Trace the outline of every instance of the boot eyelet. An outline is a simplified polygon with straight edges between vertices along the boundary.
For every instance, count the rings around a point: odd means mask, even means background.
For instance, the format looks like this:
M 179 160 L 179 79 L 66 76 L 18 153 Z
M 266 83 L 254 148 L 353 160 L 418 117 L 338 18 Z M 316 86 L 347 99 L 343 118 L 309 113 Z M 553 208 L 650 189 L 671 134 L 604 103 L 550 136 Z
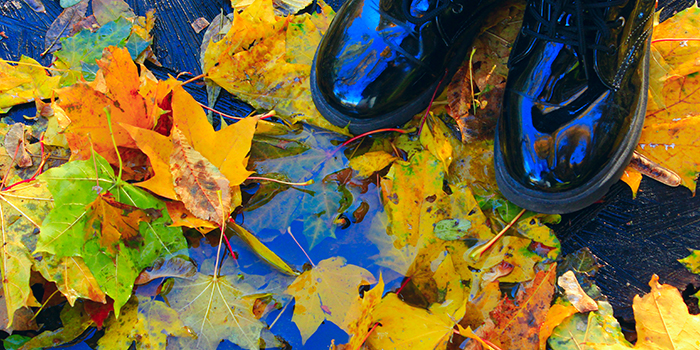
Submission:
M 463 7 L 462 5 L 457 3 L 453 3 L 452 7 L 451 9 L 454 14 L 458 14 L 462 13 L 463 9 Z
M 617 20 L 619 23 L 618 27 L 624 27 L 624 26 L 626 22 L 625 23 L 625 18 L 623 16 L 619 16 Z

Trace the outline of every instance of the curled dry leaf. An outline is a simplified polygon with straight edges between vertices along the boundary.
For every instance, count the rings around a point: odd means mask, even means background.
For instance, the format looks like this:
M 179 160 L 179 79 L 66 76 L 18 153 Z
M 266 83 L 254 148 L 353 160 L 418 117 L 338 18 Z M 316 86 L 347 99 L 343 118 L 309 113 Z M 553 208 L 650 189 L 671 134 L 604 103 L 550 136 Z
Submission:
M 571 303 L 573 304 L 577 311 L 583 313 L 598 310 L 598 305 L 591 297 L 587 295 L 580 285 L 573 271 L 569 270 L 559 277 L 557 281 L 558 285 L 565 290 L 566 296 Z
M 188 210 L 201 219 L 222 224 L 231 212 L 231 194 L 229 186 L 230 182 L 212 163 L 190 145 L 182 132 L 175 126 L 172 133 L 172 152 L 170 156 L 170 168 L 173 178 L 175 191 L 180 197 Z
M 20 123 L 15 123 L 10 128 L 5 136 L 4 143 L 5 150 L 13 159 L 18 166 L 22 168 L 30 167 L 33 163 L 31 157 L 26 149 L 25 140 L 24 124 Z

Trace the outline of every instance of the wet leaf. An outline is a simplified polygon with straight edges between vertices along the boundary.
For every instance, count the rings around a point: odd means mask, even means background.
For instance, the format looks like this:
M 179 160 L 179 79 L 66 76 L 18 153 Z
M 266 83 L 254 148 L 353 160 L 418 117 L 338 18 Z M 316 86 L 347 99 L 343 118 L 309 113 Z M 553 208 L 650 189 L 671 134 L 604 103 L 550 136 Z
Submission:
M 576 309 L 579 313 L 584 313 L 598 310 L 598 307 L 595 301 L 589 296 L 585 292 L 577 280 L 573 271 L 569 270 L 558 278 L 557 283 L 558 286 L 564 289 L 566 297 Z
M 134 281 L 142 269 L 151 265 L 157 258 L 177 252 L 185 247 L 185 241 L 179 229 L 168 226 L 170 219 L 162 202 L 144 191 L 117 179 L 109 163 L 97 154 L 85 161 L 72 161 L 60 167 L 51 169 L 40 176 L 40 180 L 46 182 L 54 198 L 55 207 L 42 223 L 36 251 L 54 254 L 57 258 L 76 256 L 82 257 L 104 292 L 115 300 L 115 311 L 118 316 L 120 307 L 129 299 Z M 133 222 L 124 224 L 131 228 L 122 234 L 122 228 L 113 228 L 114 220 L 126 220 L 103 215 L 99 205 L 105 204 L 113 206 L 127 215 L 131 215 Z M 106 200 L 107 190 L 116 202 L 97 204 L 101 200 Z
M 182 226 L 194 228 L 203 233 L 203 234 L 209 232 L 218 226 L 209 221 L 199 219 L 186 209 L 184 204 L 181 202 L 166 201 L 166 206 L 170 216 L 173 220 L 172 226 Z
M 148 46 L 148 42 L 137 35 L 131 35 L 132 29 L 132 23 L 124 18 L 119 18 L 114 21 L 107 22 L 94 32 L 83 30 L 73 36 L 61 40 L 62 49 L 53 54 L 58 59 L 54 63 L 54 67 L 61 70 L 65 70 L 61 75 L 61 86 L 69 86 L 79 81 L 81 76 L 88 81 L 94 80 L 98 68 L 96 61 L 102 57 L 102 50 L 110 46 L 116 46 L 122 48 L 128 48 L 132 59 L 136 59 L 143 50 Z
M 660 100 L 650 99 L 648 105 L 644 127 L 637 151 L 663 167 L 675 171 L 681 178 L 681 184 L 695 192 L 698 164 L 692 154 L 697 153 L 696 133 L 692 131 L 700 126 L 700 114 L 695 106 L 700 96 L 700 70 L 697 64 L 700 42 L 695 40 L 700 34 L 697 24 L 697 17 L 700 11 L 697 7 L 692 7 L 655 27 L 652 46 L 664 62 L 666 71 L 658 72 L 651 70 L 650 76 L 659 78 L 659 91 L 652 90 L 652 95 Z M 638 187 L 639 178 L 630 180 L 631 188 Z M 661 65 L 652 65 L 652 69 L 660 69 Z M 678 40 L 688 37 L 688 41 Z M 657 82 L 651 82 L 652 87 Z
M 454 332 L 455 319 L 461 319 L 464 312 L 464 307 L 457 314 L 447 314 L 414 307 L 400 300 L 396 294 L 391 293 L 386 295 L 371 313 L 372 320 L 382 324 L 369 337 L 367 341 L 372 348 L 388 350 L 393 349 L 405 349 L 428 350 L 443 348 Z
M 71 36 L 71 35 L 75 34 L 73 27 L 81 21 L 84 20 L 88 5 L 88 1 L 83 0 L 67 6 L 63 6 L 63 0 L 61 3 L 64 9 L 49 27 L 44 39 L 44 53 L 51 53 L 62 48 L 62 46 L 59 39 Z
M 29 285 L 31 269 L 34 261 L 31 252 L 36 246 L 36 236 L 34 232 L 38 229 L 42 221 L 53 206 L 53 201 L 47 187 L 36 181 L 32 181 L 0 192 L 0 224 L 3 232 L 1 258 L 2 258 L 3 294 L 8 321 L 3 327 L 7 327 L 13 324 L 13 316 L 19 308 L 33 306 L 39 306 L 33 295 Z
M 46 13 L 45 7 L 42 2 L 41 0 L 21 0 L 25 3 L 35 12 L 40 13 Z
M 22 55 L 18 65 L 12 65 L 4 60 L 0 60 L 0 113 L 6 113 L 10 107 L 19 104 L 33 101 L 36 99 L 45 99 L 51 97 L 54 89 L 58 88 L 59 78 L 50 76 L 44 68 L 36 60 Z
M 204 112 L 191 95 L 181 87 L 173 85 L 171 98 L 172 124 L 180 130 L 189 144 L 223 174 L 229 182 L 232 191 L 231 208 L 240 205 L 240 191 L 238 186 L 253 172 L 246 170 L 248 154 L 258 118 L 252 117 L 245 119 L 216 132 L 207 120 Z M 174 189 L 173 175 L 170 170 L 170 158 L 173 151 L 172 138 L 149 129 L 121 124 L 142 151 L 147 154 L 154 172 L 154 176 L 137 185 L 147 189 L 161 196 L 172 199 L 179 199 Z M 219 222 L 221 217 L 214 219 Z
M 266 246 L 256 237 L 254 235 L 235 223 L 229 221 L 227 228 L 231 229 L 240 238 L 261 258 L 269 264 L 276 268 L 280 271 L 291 276 L 297 276 L 300 274 Z
M 78 256 L 64 257 L 58 258 L 53 255 L 44 253 L 41 260 L 35 262 L 35 267 L 47 280 L 55 283 L 57 288 L 66 298 L 72 307 L 80 297 L 81 298 L 101 303 L 107 303 L 105 294 L 101 289 L 96 279 L 82 258 Z
M 378 171 L 384 169 L 398 159 L 394 156 L 383 151 L 372 151 L 352 158 L 349 162 L 349 166 L 358 172 L 358 177 L 367 177 Z
M 622 349 L 629 349 L 631 347 L 622 334 L 618 321 L 614 318 L 612 308 L 609 303 L 602 301 L 598 301 L 599 311 L 583 314 L 578 313 L 565 319 L 559 326 L 555 328 L 548 340 L 549 346 L 554 350 L 579 350 L 580 344 L 584 343 L 597 349 L 603 349 L 607 345 L 612 345 L 616 344 L 620 345 Z
M 286 292 L 295 298 L 295 308 L 292 320 L 300 330 L 303 344 L 312 335 L 324 320 L 332 322 L 342 328 L 346 328 L 345 319 L 346 310 L 357 299 L 359 285 L 374 283 L 375 279 L 369 271 L 354 265 L 346 264 L 345 259 L 341 257 L 334 257 L 320 262 L 312 269 L 303 273 L 288 287 Z
M 103 26 L 109 22 L 114 21 L 121 17 L 124 18 L 131 18 L 135 17 L 134 12 L 124 0 L 92 0 L 92 9 L 98 23 Z
M 93 322 L 88 314 L 84 309 L 84 302 L 78 301 L 75 306 L 65 305 L 61 311 L 60 317 L 63 327 L 53 331 L 45 331 L 25 343 L 18 349 L 25 350 L 30 350 L 38 348 L 48 348 L 57 346 L 68 343 L 79 336 L 90 327 L 93 326 Z
M 511 47 L 522 25 L 522 18 L 525 8 L 521 1 L 507 1 L 500 5 L 490 14 L 482 27 L 482 31 L 475 39 L 473 45 L 473 54 L 467 58 L 446 89 L 448 103 L 447 110 L 450 116 L 457 122 L 462 134 L 462 141 L 473 141 L 477 139 L 491 138 L 500 112 L 501 102 L 505 86 L 505 81 L 508 71 L 507 62 Z
M 134 283 L 136 285 L 145 284 L 155 279 L 161 278 L 174 277 L 185 279 L 191 278 L 195 276 L 197 271 L 195 264 L 185 256 L 172 256 L 174 257 L 162 258 L 158 258 L 151 267 L 148 268 L 141 272 Z
M 366 291 L 362 297 L 358 296 L 351 306 L 348 309 L 343 324 L 346 325 L 346 331 L 352 336 L 346 347 L 350 349 L 359 349 L 368 334 L 369 330 L 373 327 L 372 317 L 370 315 L 372 311 L 381 301 L 384 291 L 385 285 L 381 275 L 376 285 L 368 291 Z
M 685 258 L 679 260 L 689 271 L 696 274 L 700 274 L 700 250 L 691 250 L 691 254 Z
M 301 132 L 275 137 L 267 137 L 268 143 L 263 144 L 264 149 L 254 147 L 251 151 L 251 162 L 255 163 L 254 171 L 264 177 L 282 178 L 287 181 L 298 182 L 315 181 L 310 186 L 298 187 L 284 186 L 278 190 L 265 193 L 261 191 L 257 197 L 253 197 L 253 201 L 266 201 L 266 205 L 255 207 L 246 214 L 245 226 L 249 231 L 259 233 L 266 229 L 274 232 L 278 235 L 284 233 L 294 220 L 300 220 L 304 222 L 303 234 L 307 239 L 310 249 L 328 237 L 335 238 L 335 220 L 340 212 L 343 196 L 340 192 L 343 185 L 327 177 L 347 166 L 347 160 L 342 152 L 335 152 L 336 147 L 333 143 L 343 139 L 338 134 L 302 130 Z M 267 159 L 264 152 L 272 142 L 283 145 L 294 145 L 279 151 L 285 153 L 286 157 L 274 157 Z M 276 219 L 271 222 L 269 218 L 272 214 Z
M 221 41 L 209 44 L 205 57 L 205 71 L 209 79 L 238 97 L 252 104 L 255 108 L 276 111 L 279 115 L 294 121 L 302 121 L 328 129 L 338 131 L 342 130 L 328 123 L 315 108 L 311 98 L 310 87 L 310 61 L 323 33 L 327 29 L 316 25 L 325 24 L 326 20 L 314 20 L 314 17 L 325 17 L 332 16 L 332 11 L 329 6 L 322 7 L 322 13 L 310 15 L 304 14 L 291 18 L 280 17 L 272 15 L 272 0 L 256 0 L 240 14 L 234 14 L 235 24 Z M 305 45 L 288 44 L 288 35 L 292 30 L 295 34 L 290 38 L 303 38 Z M 265 14 L 256 16 L 260 11 Z M 308 57 L 305 60 L 298 57 Z
M 180 130 L 176 126 L 172 132 L 172 152 L 170 156 L 170 169 L 175 186 L 175 190 L 187 209 L 200 219 L 218 223 L 223 226 L 226 219 L 229 215 L 231 210 L 231 198 L 229 181 L 220 171 L 189 144 Z
M 25 127 L 23 123 L 16 123 L 11 126 L 4 138 L 4 147 L 7 154 L 12 156 L 14 163 L 18 166 L 24 168 L 32 166 L 32 160 L 26 148 Z
M 256 297 L 252 295 L 255 291 L 235 276 L 210 276 L 198 273 L 193 280 L 176 279 L 172 290 L 167 296 L 171 306 L 180 316 L 181 321 L 196 333 L 197 339 L 179 339 L 179 348 L 186 349 L 216 349 L 222 339 L 226 339 L 246 349 L 255 350 L 259 349 L 259 337 L 264 324 L 255 317 L 252 311 L 254 301 Z
M 551 266 L 545 271 L 539 271 L 536 275 L 534 280 L 523 284 L 516 295 L 515 301 L 505 297 L 490 314 L 491 318 L 484 326 L 476 331 L 477 334 L 504 349 L 539 349 L 539 327 L 544 321 L 551 302 L 554 291 L 554 283 L 556 275 L 556 266 Z
M 127 349 L 135 342 L 135 349 L 165 349 L 167 344 L 167 336 L 187 337 L 191 335 L 180 319 L 177 312 L 161 301 L 155 300 L 132 300 L 122 308 L 122 315 L 117 319 L 113 316 L 108 319 L 105 326 L 105 335 L 98 340 L 98 349 Z
M 539 350 L 546 350 L 547 341 L 551 335 L 554 329 L 570 316 L 576 314 L 578 311 L 570 304 L 561 304 L 557 303 L 552 305 L 548 311 L 539 333 Z

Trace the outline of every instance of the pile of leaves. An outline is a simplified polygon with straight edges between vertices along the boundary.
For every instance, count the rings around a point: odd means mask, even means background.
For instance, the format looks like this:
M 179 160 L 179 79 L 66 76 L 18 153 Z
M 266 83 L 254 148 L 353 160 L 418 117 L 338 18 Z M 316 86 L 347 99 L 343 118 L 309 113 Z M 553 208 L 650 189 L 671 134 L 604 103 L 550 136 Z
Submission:
M 441 349 L 698 349 L 700 340 L 700 316 L 689 314 L 678 289 L 650 280 L 651 293 L 634 299 L 637 344 L 629 343 L 593 278 L 600 266 L 586 249 L 562 258 L 557 237 L 547 225 L 561 218 L 525 211 L 502 198 L 495 183 L 492 161 L 493 130 L 507 73 L 506 60 L 525 6 L 522 1 L 508 1 L 491 15 L 466 62 L 430 113 L 419 116 L 404 127 L 369 137 L 347 139 L 346 131 L 328 124 L 313 107 L 308 86 L 314 50 L 335 14 L 323 4 L 297 15 L 309 3 L 238 1 L 234 13 L 213 18 L 202 45 L 201 64 L 212 103 L 222 87 L 265 113 L 231 121 L 203 109 L 178 79 L 157 80 L 143 63 L 156 60 L 149 46 L 154 13 L 139 17 L 121 0 L 61 2 L 65 9 L 47 33 L 47 53 L 53 52 L 55 62 L 48 68 L 25 56 L 18 62 L 0 61 L 0 107 L 4 113 L 17 104 L 32 102 L 38 107 L 32 123 L 0 123 L 4 147 L 0 149 L 0 224 L 2 228 L 0 323 L 10 336 L 3 340 L 6 349 L 35 349 L 69 343 L 98 328 L 104 332 L 95 340 L 99 349 L 215 349 L 223 340 L 242 348 Z M 694 190 L 698 164 L 689 154 L 695 151 L 695 135 L 684 130 L 700 120 L 693 106 L 698 96 L 699 9 L 694 7 L 657 26 L 654 33 L 651 99 L 639 151 L 662 168 L 679 173 L 683 184 Z M 59 308 L 62 327 L 35 323 L 44 311 Z M 700 252 L 696 251 L 682 261 L 693 273 L 700 273 Z M 624 179 L 636 190 L 642 175 L 631 169 Z M 221 127 L 216 131 L 210 123 L 215 116 Z

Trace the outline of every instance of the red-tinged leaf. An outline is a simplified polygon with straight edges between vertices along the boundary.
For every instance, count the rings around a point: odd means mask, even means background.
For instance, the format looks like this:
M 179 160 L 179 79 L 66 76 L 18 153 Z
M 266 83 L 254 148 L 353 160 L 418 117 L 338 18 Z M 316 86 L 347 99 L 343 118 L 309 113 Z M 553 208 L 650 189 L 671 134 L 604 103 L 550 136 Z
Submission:
M 104 322 L 107 318 L 114 310 L 114 302 L 112 299 L 108 299 L 106 304 L 98 303 L 91 301 L 85 301 L 84 305 L 84 309 L 87 314 L 95 323 L 100 329 L 103 326 Z
M 546 271 L 539 271 L 533 280 L 522 284 L 514 300 L 505 297 L 490 314 L 490 319 L 480 328 L 476 331 L 477 335 L 497 345 L 502 349 L 509 349 L 534 350 L 538 349 L 540 344 L 539 333 L 540 327 L 543 323 L 553 297 L 556 274 L 555 264 Z M 471 342 L 471 350 L 478 344 Z

